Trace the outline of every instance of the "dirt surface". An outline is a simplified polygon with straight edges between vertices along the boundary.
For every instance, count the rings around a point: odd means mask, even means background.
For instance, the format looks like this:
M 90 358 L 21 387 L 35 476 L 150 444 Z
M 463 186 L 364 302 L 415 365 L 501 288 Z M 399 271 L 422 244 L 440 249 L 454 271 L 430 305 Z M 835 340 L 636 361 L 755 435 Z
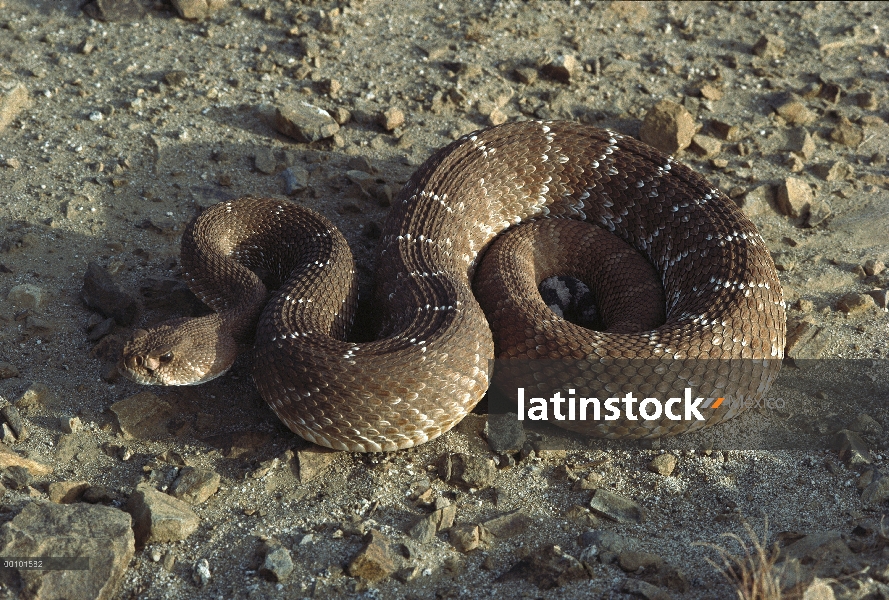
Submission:
M 250 193 L 287 198 L 285 169 L 305 179 L 289 197 L 330 217 L 352 244 L 365 293 L 370 282 L 376 238 L 390 198 L 431 151 L 470 131 L 508 119 L 573 119 L 638 137 L 644 115 L 660 100 L 670 99 L 690 112 L 703 137 L 677 156 L 736 199 L 757 225 L 779 266 L 797 358 L 845 359 L 836 366 L 877 382 L 889 359 L 889 319 L 878 291 L 889 285 L 882 263 L 889 263 L 889 131 L 887 3 L 725 3 L 317 1 L 240 0 L 189 21 L 168 4 L 146 2 L 130 22 L 103 22 L 84 15 L 79 0 L 0 0 L 0 92 L 7 99 L 0 142 L 0 393 L 23 414 L 30 436 L 7 444 L 15 453 L 54 468 L 21 487 L 5 479 L 0 518 L 9 521 L 29 502 L 47 500 L 50 482 L 79 481 L 108 488 L 104 502 L 122 508 L 140 481 L 166 492 L 186 464 L 221 474 L 221 488 L 194 508 L 201 523 L 185 540 L 138 547 L 114 598 L 631 597 L 732 597 L 732 589 L 707 561 L 718 554 L 694 542 L 727 544 L 720 534 L 743 532 L 746 517 L 761 537 L 767 515 L 770 542 L 796 539 L 776 532 L 838 532 L 849 555 L 831 576 L 838 597 L 863 597 L 889 581 L 889 552 L 874 525 L 887 513 L 886 496 L 867 504 L 861 493 L 889 467 L 888 395 L 865 397 L 876 426 L 860 430 L 870 463 L 830 449 L 675 449 L 671 475 L 648 466 L 670 443 L 610 445 L 549 430 L 541 443 L 467 488 L 442 480 L 434 464 L 449 451 L 483 461 L 496 457 L 481 435 L 485 418 L 474 414 L 454 431 L 417 449 L 384 455 L 312 454 L 278 421 L 252 386 L 248 360 L 240 360 L 227 376 L 198 387 L 147 390 L 114 375 L 113 365 L 130 329 L 194 310 L 188 297 L 154 280 L 177 278 L 179 234 L 204 206 Z M 103 320 L 80 300 L 84 275 L 91 260 L 106 268 L 118 285 L 144 306 L 134 324 L 89 336 Z M 274 109 L 296 98 L 328 110 L 341 126 L 332 137 L 301 144 L 274 129 Z M 594 487 L 634 500 L 648 515 L 643 522 L 618 523 L 588 510 Z M 480 548 L 461 553 L 454 543 L 465 530 L 517 509 L 523 512 L 513 531 L 489 523 Z M 456 531 L 410 535 L 413 523 L 447 504 L 456 505 Z M 799 191 L 786 177 L 798 178 L 812 196 L 797 218 L 779 209 L 781 190 Z M 278 582 L 260 566 L 279 547 L 292 557 L 294 570 Z M 360 559 L 380 549 L 395 571 L 377 580 Z M 626 550 L 653 553 L 683 573 L 645 563 L 640 569 Z M 825 433 L 845 427 L 858 412 L 835 406 Z M 604 539 L 581 535 L 590 530 L 612 534 L 627 546 L 609 557 Z M 28 102 L 18 108 L 11 99 L 16 82 L 27 88 Z M 148 390 L 132 410 L 115 403 Z M 77 416 L 82 425 L 64 434 L 62 421 Z M 381 531 L 389 541 L 364 541 L 370 530 Z M 209 567 L 210 579 L 200 582 L 200 560 Z

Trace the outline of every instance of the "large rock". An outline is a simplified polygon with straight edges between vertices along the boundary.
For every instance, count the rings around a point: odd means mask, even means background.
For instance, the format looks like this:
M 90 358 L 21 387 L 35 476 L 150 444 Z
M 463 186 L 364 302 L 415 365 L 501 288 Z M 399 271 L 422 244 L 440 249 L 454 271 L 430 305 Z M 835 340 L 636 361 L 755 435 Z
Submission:
M 388 578 L 398 568 L 394 560 L 390 542 L 387 537 L 377 530 L 370 530 L 365 537 L 366 546 L 352 559 L 347 568 L 348 574 L 354 577 L 359 577 L 369 582 L 374 583 Z
M 227 0 L 171 0 L 173 5 L 181 17 L 191 20 L 196 20 L 205 18 L 215 11 L 225 6 Z
M 640 129 L 640 140 L 668 154 L 674 154 L 688 147 L 691 143 L 696 131 L 696 125 L 693 117 L 682 105 L 663 99 L 648 111 Z
M 300 142 L 312 142 L 331 137 L 339 130 L 339 126 L 330 114 L 325 110 L 301 100 L 291 100 L 284 103 L 276 109 L 274 120 L 274 126 L 280 132 Z
M 28 106 L 29 102 L 29 93 L 25 85 L 14 80 L 0 80 L 0 131 L 10 124 L 22 109 Z
M 110 407 L 117 417 L 121 431 L 125 439 L 143 439 L 162 438 L 168 436 L 167 422 L 173 415 L 173 410 L 169 403 L 159 398 L 150 392 L 144 391 L 119 401 L 115 403 Z
M 547 590 L 574 582 L 590 579 L 592 575 L 579 560 L 561 550 L 559 546 L 550 545 L 539 549 L 520 561 L 499 577 L 496 581 L 501 582 L 524 579 L 534 584 L 542 590 Z
M 107 271 L 95 262 L 91 261 L 84 276 L 83 286 L 81 292 L 81 298 L 87 307 L 115 320 L 120 326 L 129 326 L 134 320 L 138 313 L 138 304 L 135 298 L 124 292 L 116 285 Z
M 10 449 L 5 445 L 0 442 L 0 469 L 6 469 L 15 466 L 26 468 L 33 475 L 45 475 L 53 472 L 53 467 L 28 458 L 23 457 Z
M 0 527 L 0 557 L 70 557 L 88 559 L 88 568 L 60 570 L 0 569 L 0 581 L 13 592 L 13 597 L 51 600 L 108 599 L 114 597 L 135 551 L 134 538 L 129 514 L 115 508 L 82 504 L 64 505 L 34 502 L 29 504 L 14 518 Z
M 145 17 L 146 10 L 138 0 L 96 0 L 84 6 L 83 10 L 90 18 L 111 22 L 130 22 L 140 20 Z
M 125 509 L 133 518 L 133 526 L 137 542 L 140 546 L 151 543 L 176 541 L 185 539 L 199 527 L 199 517 L 193 512 L 188 504 L 171 496 L 158 491 L 149 484 L 138 484 L 135 492 L 131 495 Z
M 193 505 L 201 504 L 207 500 L 218 490 L 221 480 L 220 475 L 214 471 L 190 467 L 184 467 L 172 486 L 171 494 L 175 497 Z
M 486 457 L 462 453 L 447 453 L 440 456 L 436 464 L 439 476 L 443 481 L 468 488 L 482 489 L 490 486 L 496 478 L 498 473 L 493 461 Z

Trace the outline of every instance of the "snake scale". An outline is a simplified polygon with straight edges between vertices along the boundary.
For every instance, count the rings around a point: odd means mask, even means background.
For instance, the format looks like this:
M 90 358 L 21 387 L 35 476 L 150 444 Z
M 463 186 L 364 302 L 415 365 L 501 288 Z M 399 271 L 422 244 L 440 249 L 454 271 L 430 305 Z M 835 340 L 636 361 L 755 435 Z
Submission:
M 506 124 L 469 134 L 434 153 L 407 182 L 395 200 L 381 237 L 373 300 L 380 324 L 375 342 L 353 343 L 346 337 L 357 306 L 356 275 L 347 241 L 327 219 L 304 207 L 274 199 L 248 197 L 215 205 L 190 224 L 182 238 L 181 257 L 185 279 L 196 295 L 216 312 L 203 317 L 174 320 L 135 334 L 125 347 L 119 369 L 132 380 L 148 384 L 179 385 L 201 383 L 226 372 L 240 349 L 253 347 L 254 380 L 261 394 L 282 421 L 303 438 L 328 447 L 353 451 L 389 451 L 419 445 L 451 429 L 480 401 L 491 383 L 491 358 L 550 360 L 564 367 L 565 386 L 589 386 L 603 393 L 671 394 L 693 385 L 697 396 L 762 397 L 776 375 L 784 349 L 784 304 L 774 265 L 762 237 L 732 201 L 683 164 L 628 136 L 576 123 L 527 121 Z M 600 263 L 608 273 L 595 294 L 605 316 L 605 331 L 588 330 L 558 317 L 544 305 L 535 287 L 555 274 L 595 280 Z M 736 403 L 700 421 L 577 421 L 559 424 L 594 436 L 638 438 L 677 434 L 728 419 L 743 409 Z

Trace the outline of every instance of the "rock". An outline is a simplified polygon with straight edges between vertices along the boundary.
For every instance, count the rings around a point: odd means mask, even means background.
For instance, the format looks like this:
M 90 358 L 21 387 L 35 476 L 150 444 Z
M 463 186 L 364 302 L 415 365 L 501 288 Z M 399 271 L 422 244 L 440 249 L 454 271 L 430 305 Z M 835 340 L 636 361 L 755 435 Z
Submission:
M 169 403 L 159 398 L 150 392 L 145 391 L 114 403 L 110 408 L 116 415 L 122 433 L 125 439 L 146 439 L 168 437 L 167 422 L 173 415 L 173 410 Z
M 34 481 L 33 477 L 30 472 L 25 466 L 14 465 L 5 468 L 3 471 L 4 481 L 10 488 L 17 490 L 26 490 Z
M 513 72 L 516 79 L 521 83 L 528 85 L 533 85 L 537 81 L 538 73 L 535 69 L 528 67 L 518 67 Z
M 84 492 L 81 498 L 82 501 L 92 504 L 109 504 L 117 499 L 115 496 L 105 485 L 92 485 Z
M 360 188 L 361 188 L 362 192 L 369 196 L 371 190 L 376 184 L 377 178 L 370 173 L 362 170 L 348 170 L 346 173 L 346 177 Z
M 227 0 L 171 0 L 171 2 L 181 17 L 190 20 L 200 20 L 205 18 L 215 11 L 225 6 Z
M 817 115 L 806 107 L 803 103 L 796 100 L 791 100 L 781 105 L 776 109 L 776 113 L 790 125 L 809 125 L 817 119 Z
M 795 153 L 806 160 L 810 160 L 814 156 L 816 149 L 816 145 L 813 137 L 805 128 L 799 127 L 788 132 L 788 141 L 787 150 Z
M 644 581 L 638 579 L 628 578 L 623 583 L 621 590 L 625 593 L 641 597 L 647 600 L 672 600 L 672 596 L 667 592 L 656 586 Z
M 589 509 L 580 505 L 574 505 L 566 511 L 565 516 L 568 520 L 579 526 L 587 528 L 594 528 L 599 526 L 599 519 L 591 513 Z
M 354 577 L 359 577 L 371 583 L 382 581 L 394 573 L 397 567 L 393 558 L 389 540 L 381 532 L 371 529 L 365 537 L 366 546 L 352 559 L 347 568 L 348 574 Z
M 865 292 L 874 299 L 875 305 L 880 308 L 885 309 L 889 306 L 889 289 L 878 289 Z
M 785 573 L 790 575 L 787 582 L 782 581 L 783 585 L 792 585 L 796 583 L 793 579 L 805 580 L 813 575 L 820 577 L 839 577 L 845 569 L 851 567 L 857 571 L 857 567 L 850 563 L 854 557 L 851 551 L 844 541 L 841 533 L 837 531 L 827 531 L 809 534 L 782 549 L 783 565 L 780 561 L 777 566 L 785 569 Z
M 659 570 L 664 563 L 663 559 L 656 554 L 647 552 L 629 551 L 624 551 L 619 554 L 618 561 L 618 566 L 623 570 L 630 573 L 636 572 L 641 568 Z
M 813 166 L 813 172 L 820 177 L 828 181 L 846 181 L 851 180 L 854 176 L 855 172 L 853 167 L 844 161 L 836 161 L 831 165 L 821 164 Z
M 411 537 L 422 543 L 429 543 L 435 538 L 436 534 L 452 526 L 456 515 L 456 505 L 449 505 L 434 511 L 432 513 L 421 518 L 408 532 Z
M 11 467 L 25 467 L 32 475 L 46 475 L 53 472 L 53 467 L 19 455 L 4 445 L 0 443 L 0 469 L 7 469 Z
M 108 22 L 129 22 L 141 20 L 145 17 L 146 13 L 145 9 L 138 0 L 93 0 L 95 1 L 83 7 L 83 11 L 91 18 Z
M 829 136 L 831 140 L 840 144 L 848 146 L 856 147 L 861 144 L 864 138 L 864 133 L 862 128 L 848 120 L 848 118 L 843 117 L 838 125 L 832 129 Z
M 109 273 L 95 262 L 91 261 L 88 265 L 81 292 L 81 299 L 87 307 L 115 320 L 120 326 L 128 326 L 133 323 L 138 313 L 139 308 L 136 299 L 120 290 L 113 281 Z
M 64 433 L 70 434 L 79 431 L 82 427 L 81 421 L 78 417 L 74 417 L 62 416 L 60 419 L 60 427 Z
M 464 553 L 469 552 L 479 547 L 480 539 L 480 534 L 479 527 L 474 524 L 461 524 L 450 528 L 448 534 L 450 543 L 459 551 Z
M 830 449 L 837 453 L 837 454 L 847 467 L 852 468 L 873 463 L 872 457 L 865 441 L 856 433 L 847 429 L 843 429 L 836 433 L 831 439 L 829 445 Z
M 16 439 L 14 434 L 11 429 L 5 422 L 0 425 L 0 442 L 7 445 L 12 445 L 16 443 Z
M 701 86 L 699 90 L 700 96 L 708 100 L 717 101 L 722 99 L 724 95 L 723 90 L 716 86 L 708 83 Z
M 829 583 L 829 580 L 821 579 L 816 577 L 806 588 L 801 597 L 801 600 L 835 600 L 835 595 Z M 885 596 L 885 592 L 880 594 Z
M 45 384 L 38 382 L 34 382 L 29 386 L 15 402 L 16 407 L 26 413 L 42 408 L 47 408 L 54 401 L 55 397 L 51 390 Z
M 889 478 L 885 475 L 879 474 L 865 487 L 861 494 L 861 502 L 864 507 L 877 510 L 886 500 L 889 500 Z
M 762 185 L 748 191 L 736 200 L 739 206 L 748 217 L 764 214 L 775 201 L 775 196 L 774 191 L 771 185 Z
M 741 131 L 739 127 L 719 120 L 713 120 L 710 124 L 713 131 L 724 140 L 731 142 L 738 141 L 741 137 Z
M 786 51 L 786 47 L 782 38 L 778 36 L 770 34 L 766 34 L 761 36 L 752 48 L 753 54 L 769 60 L 776 59 L 782 57 Z
M 257 171 L 267 174 L 273 174 L 277 167 L 277 161 L 271 148 L 263 147 L 256 149 L 254 156 L 254 165 Z
M 499 108 L 494 108 L 487 116 L 487 121 L 489 125 L 494 126 L 500 125 L 508 121 L 509 117 Z
M 294 567 L 290 552 L 285 548 L 279 546 L 268 550 L 266 554 L 264 561 L 259 570 L 260 575 L 271 581 L 277 582 L 281 582 L 287 579 L 293 571 Z
M 89 486 L 88 482 L 82 481 L 63 481 L 59 482 L 53 482 L 48 485 L 48 494 L 50 501 L 59 504 L 70 504 L 78 501 Z
M 860 92 L 855 95 L 855 100 L 858 106 L 866 110 L 877 110 L 879 106 L 877 95 L 871 91 L 863 91 L 865 92 Z
M 620 553 L 617 560 L 619 567 L 626 572 L 631 573 L 651 584 L 660 588 L 666 587 L 682 593 L 688 592 L 689 586 L 688 580 L 682 571 L 667 563 L 658 555 L 653 553 L 625 550 Z
M 829 339 L 822 327 L 818 326 L 812 317 L 808 316 L 796 323 L 789 323 L 785 351 L 785 356 L 794 359 L 802 359 L 819 358 L 825 349 Z
M 867 294 L 863 294 L 856 292 L 851 292 L 844 295 L 837 301 L 836 306 L 837 309 L 847 314 L 854 315 L 865 312 L 877 306 L 873 297 Z
M 571 488 L 577 491 L 588 490 L 595 490 L 602 484 L 602 477 L 599 473 L 593 472 L 584 477 L 579 478 Z
M 181 70 L 171 70 L 164 75 L 164 82 L 171 87 L 176 88 L 184 86 L 188 80 L 188 72 Z
M 811 203 L 809 209 L 805 224 L 806 227 L 815 227 L 826 221 L 832 214 L 832 208 L 823 198 L 815 197 Z
M 200 587 L 204 587 L 208 584 L 212 577 L 211 571 L 209 566 L 209 562 L 205 559 L 200 559 L 193 564 L 192 575 L 192 580 Z
M 0 555 L 8 557 L 70 557 L 78 562 L 89 562 L 76 570 L 50 570 L 0 569 L 0 580 L 13 597 L 78 599 L 85 598 L 104 600 L 114 598 L 135 551 L 133 534 L 130 516 L 116 508 L 78 504 L 66 505 L 33 502 L 26 505 L 18 515 L 0 527 Z
M 865 413 L 859 413 L 855 418 L 846 425 L 846 429 L 854 432 L 871 436 L 878 436 L 883 433 L 883 429 L 882 425 L 869 415 Z
M 203 503 L 218 490 L 221 479 L 219 474 L 211 470 L 188 467 L 183 467 L 173 484 L 170 492 L 174 497 L 194 505 Z
M 705 135 L 699 134 L 693 136 L 690 148 L 692 151 L 706 158 L 717 156 L 721 151 L 722 147 L 721 143 L 717 138 Z
M 14 80 L 0 79 L 0 133 L 13 121 L 21 110 L 27 107 L 30 101 L 28 89 L 25 85 Z M 9 162 L 7 158 L 7 166 L 13 166 Z
M 498 454 L 514 454 L 520 451 L 527 439 L 523 426 L 516 413 L 507 413 L 505 414 L 488 414 L 485 426 L 484 434 L 492 451 Z
M 387 131 L 391 131 L 404 125 L 405 121 L 405 117 L 404 113 L 401 109 L 392 107 L 378 115 L 377 120 L 378 124 L 382 126 Z
M 30 284 L 22 284 L 13 287 L 8 293 L 7 300 L 13 304 L 16 308 L 34 311 L 39 311 L 44 307 L 47 301 L 47 296 L 41 287 Z
M 303 101 L 291 99 L 275 109 L 274 126 L 279 132 L 300 142 L 312 142 L 331 137 L 339 131 L 339 126 L 327 111 Z
M 497 474 L 496 467 L 492 459 L 471 454 L 455 453 L 446 453 L 440 457 L 437 463 L 439 477 L 444 481 L 456 485 L 460 485 L 467 488 L 482 489 L 491 485 L 496 478 Z
M 0 361 L 0 380 L 12 378 L 19 377 L 20 373 L 17 367 L 10 363 L 4 361 Z
M 171 310 L 184 314 L 191 314 L 201 308 L 202 304 L 194 295 L 183 281 L 171 278 L 146 278 L 139 287 L 139 292 L 143 299 L 146 308 Z
M 481 529 L 480 533 L 482 537 L 488 539 L 492 538 L 504 539 L 524 533 L 530 526 L 532 522 L 530 517 L 523 509 L 519 509 L 494 518 L 486 521 L 481 524 Z
M 590 503 L 590 508 L 595 512 L 605 517 L 620 523 L 631 524 L 644 522 L 645 518 L 645 514 L 642 508 L 636 503 L 629 499 L 599 487 L 594 493 Z
M 331 449 L 315 445 L 311 445 L 308 447 L 295 452 L 295 466 L 296 466 L 300 483 L 305 483 L 313 479 L 323 472 L 336 458 L 339 453 Z
M 29 437 L 29 431 L 18 409 L 15 405 L 8 405 L 0 409 L 0 413 L 12 430 L 18 442 L 23 441 Z
M 558 55 L 549 62 L 541 67 L 541 71 L 546 77 L 562 83 L 569 83 L 572 76 L 576 70 L 578 65 L 576 58 L 571 55 Z
M 581 536 L 581 545 L 585 548 L 594 549 L 593 555 L 598 555 L 599 561 L 604 564 L 609 564 L 615 562 L 621 553 L 629 549 L 635 548 L 637 544 L 636 540 L 631 538 L 627 539 L 613 532 L 605 530 L 598 530 L 586 532 Z
M 502 575 L 495 580 L 499 582 L 510 581 L 520 579 L 524 579 L 532 583 L 542 590 L 549 590 L 572 582 L 590 579 L 592 576 L 577 559 L 562 551 L 560 547 L 554 545 L 543 547 L 520 561 Z
M 792 177 L 787 177 L 782 185 L 779 186 L 776 199 L 779 210 L 785 215 L 794 218 L 802 216 L 809 207 L 814 199 L 814 195 L 809 185 L 804 181 L 800 179 Z
M 827 101 L 834 104 L 838 103 L 843 94 L 845 93 L 843 89 L 839 84 L 832 82 L 823 82 L 822 86 L 817 96 Z
M 284 180 L 286 195 L 292 195 L 308 188 L 309 173 L 302 165 L 291 165 L 283 171 L 281 175 Z
M 874 276 L 879 275 L 885 271 L 886 265 L 882 261 L 873 259 L 868 259 L 863 266 L 864 271 L 867 276 Z
M 649 463 L 648 468 L 650 471 L 663 476 L 668 476 L 672 474 L 676 467 L 677 463 L 677 458 L 672 454 L 666 453 L 657 456 Z
M 648 111 L 641 126 L 639 134 L 642 141 L 668 154 L 674 154 L 686 148 L 690 145 L 696 129 L 694 119 L 690 113 L 681 105 L 667 100 L 662 100 Z
M 200 520 L 187 503 L 158 491 L 149 484 L 143 483 L 138 485 L 128 501 L 125 510 L 133 516 L 133 523 L 137 544 L 141 546 L 151 543 L 183 540 L 197 530 Z

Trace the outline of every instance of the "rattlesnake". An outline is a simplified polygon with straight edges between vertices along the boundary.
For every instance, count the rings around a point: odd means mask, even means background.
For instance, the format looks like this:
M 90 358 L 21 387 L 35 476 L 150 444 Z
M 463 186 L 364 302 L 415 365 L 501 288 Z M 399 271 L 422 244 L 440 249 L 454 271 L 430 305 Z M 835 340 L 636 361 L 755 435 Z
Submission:
M 179 319 L 136 334 L 124 349 L 120 370 L 136 382 L 172 385 L 199 383 L 220 375 L 232 364 L 239 347 L 253 345 L 254 380 L 263 398 L 290 429 L 308 440 L 337 449 L 357 451 L 395 450 L 421 444 L 452 428 L 479 402 L 491 382 L 491 360 L 496 355 L 512 359 L 549 359 L 566 369 L 566 386 L 589 385 L 604 393 L 672 394 L 693 385 L 697 396 L 762 397 L 775 376 L 783 354 L 785 329 L 784 300 L 771 257 L 755 227 L 727 197 L 681 163 L 628 136 L 575 123 L 528 121 L 508 124 L 469 134 L 434 153 L 406 184 L 394 202 L 381 238 L 374 300 L 380 323 L 376 342 L 345 341 L 358 299 L 355 270 L 346 240 L 327 219 L 306 208 L 280 200 L 249 197 L 217 204 L 191 223 L 182 238 L 182 266 L 188 286 L 216 313 L 195 319 Z M 544 307 L 535 286 L 554 274 L 594 279 L 592 249 L 611 246 L 611 275 L 625 284 L 620 291 L 598 290 L 610 331 L 596 332 L 568 323 Z M 695 429 L 732 417 L 742 408 L 736 402 L 700 421 L 569 422 L 569 428 L 605 437 L 653 437 Z M 633 303 L 644 288 L 657 300 L 631 309 L 628 318 L 621 318 L 621 303 Z M 492 240 L 507 229 L 486 256 L 475 282 L 484 313 L 470 287 L 479 261 Z M 614 262 L 631 246 L 638 255 L 630 268 Z M 517 298 L 507 297 L 502 285 L 522 290 Z M 277 289 L 269 296 L 260 278 Z

